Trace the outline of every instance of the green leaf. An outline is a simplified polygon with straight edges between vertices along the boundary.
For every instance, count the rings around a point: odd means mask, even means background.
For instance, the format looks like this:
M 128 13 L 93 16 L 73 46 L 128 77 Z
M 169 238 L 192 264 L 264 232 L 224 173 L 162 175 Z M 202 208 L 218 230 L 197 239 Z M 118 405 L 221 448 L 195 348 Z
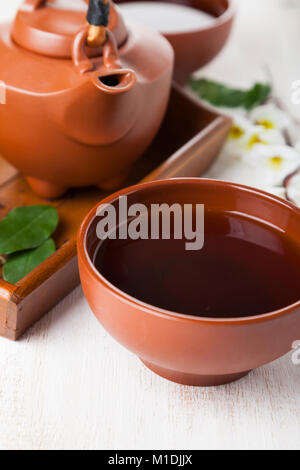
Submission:
M 37 248 L 10 255 L 3 269 L 3 276 L 4 280 L 12 284 L 16 283 L 22 279 L 34 269 L 38 266 L 56 251 L 55 242 L 50 238 Z
M 52 235 L 56 228 L 58 223 L 58 214 L 56 209 L 50 206 L 44 206 L 36 205 L 34 206 L 30 206 L 18 207 L 14 209 L 8 214 L 6 218 L 0 221 L 0 254 L 5 254 L 6 255 L 21 251 L 28 249 L 32 249 L 40 245 Z
M 271 92 L 271 88 L 269 84 L 257 83 L 249 90 L 244 90 L 232 88 L 220 83 L 203 79 L 190 79 L 190 86 L 194 92 L 198 94 L 199 97 L 218 107 L 224 107 L 233 108 L 242 107 L 248 110 L 250 110 L 267 99 Z
M 271 92 L 271 87 L 267 84 L 257 83 L 246 93 L 245 102 L 245 107 L 248 111 L 252 109 L 258 105 L 266 101 L 269 96 Z

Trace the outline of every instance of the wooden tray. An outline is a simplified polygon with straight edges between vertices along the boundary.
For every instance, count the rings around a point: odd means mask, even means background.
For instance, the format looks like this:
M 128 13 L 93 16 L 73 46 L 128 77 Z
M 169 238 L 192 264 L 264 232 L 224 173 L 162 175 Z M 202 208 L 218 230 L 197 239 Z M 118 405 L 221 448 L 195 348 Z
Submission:
M 11 285 L 0 278 L 0 335 L 15 340 L 36 321 L 46 313 L 79 284 L 76 249 L 76 234 L 82 220 L 89 210 L 106 195 L 96 188 L 89 188 L 71 191 L 63 198 L 50 203 L 59 210 L 60 222 L 54 237 L 58 248 L 56 253 L 49 258 L 16 285 Z M 200 176 L 209 166 L 216 157 L 231 127 L 231 119 L 213 113 L 179 87 L 174 84 L 172 90 L 168 111 L 160 132 L 149 149 L 137 163 L 128 181 L 128 185 L 143 181 L 185 176 Z M 22 205 L 45 204 L 45 201 L 34 194 L 20 173 L 0 158 L 0 218 L 4 217 L 14 207 Z

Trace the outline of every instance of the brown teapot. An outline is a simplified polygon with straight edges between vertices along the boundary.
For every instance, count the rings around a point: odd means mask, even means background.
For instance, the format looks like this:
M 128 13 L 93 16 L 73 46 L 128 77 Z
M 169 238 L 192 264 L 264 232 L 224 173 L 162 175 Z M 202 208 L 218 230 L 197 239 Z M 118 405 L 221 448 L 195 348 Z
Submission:
M 115 189 L 125 181 L 132 165 L 148 147 L 159 129 L 167 107 L 173 70 L 173 51 L 167 40 L 155 32 L 135 25 L 125 25 L 115 5 L 110 5 L 110 18 L 103 47 L 95 48 L 86 47 L 89 26 L 86 22 L 86 3 L 82 0 L 69 0 L 46 2 L 42 0 L 25 0 L 13 23 L 0 25 L 0 78 L 2 103 L 0 107 L 0 152 L 5 158 L 26 175 L 29 184 L 40 195 L 46 198 L 60 197 L 68 188 L 95 185 L 104 190 Z

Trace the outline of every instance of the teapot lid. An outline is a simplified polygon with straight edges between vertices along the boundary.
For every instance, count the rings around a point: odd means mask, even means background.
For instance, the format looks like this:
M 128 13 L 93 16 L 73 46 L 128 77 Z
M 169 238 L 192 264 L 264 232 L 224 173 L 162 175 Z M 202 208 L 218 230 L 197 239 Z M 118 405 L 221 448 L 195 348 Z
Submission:
M 25 0 L 22 5 L 17 14 L 14 21 L 11 33 L 13 40 L 19 45 L 31 51 L 44 55 L 57 58 L 71 59 L 72 55 L 72 44 L 75 35 L 86 23 L 87 4 L 89 0 Z M 111 3 L 110 10 L 110 19 L 108 28 L 113 34 L 116 40 L 118 46 L 120 46 L 127 40 L 127 30 L 123 20 L 116 6 Z M 88 56 L 99 56 L 99 49 L 92 48 L 88 48 Z

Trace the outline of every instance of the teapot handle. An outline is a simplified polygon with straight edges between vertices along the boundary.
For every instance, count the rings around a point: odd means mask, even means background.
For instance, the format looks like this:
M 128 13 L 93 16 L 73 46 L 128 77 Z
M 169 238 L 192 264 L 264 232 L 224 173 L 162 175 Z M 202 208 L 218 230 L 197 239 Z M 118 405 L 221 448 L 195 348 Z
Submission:
M 21 11 L 31 12 L 45 5 L 45 3 L 52 2 L 50 3 L 54 3 L 57 0 L 24 0 L 24 1 L 20 8 Z M 88 4 L 89 0 L 84 0 L 86 4 L 87 2 Z
M 79 73 L 82 74 L 93 70 L 94 66 L 93 62 L 89 59 L 86 53 L 85 48 L 87 44 L 87 41 L 89 29 L 89 25 L 86 25 L 78 32 L 74 39 L 72 52 L 74 65 Z M 115 38 L 113 34 L 108 30 L 106 30 L 106 41 L 103 47 L 103 62 L 106 69 L 111 70 L 120 69 L 121 65 L 119 60 L 117 47 Z

